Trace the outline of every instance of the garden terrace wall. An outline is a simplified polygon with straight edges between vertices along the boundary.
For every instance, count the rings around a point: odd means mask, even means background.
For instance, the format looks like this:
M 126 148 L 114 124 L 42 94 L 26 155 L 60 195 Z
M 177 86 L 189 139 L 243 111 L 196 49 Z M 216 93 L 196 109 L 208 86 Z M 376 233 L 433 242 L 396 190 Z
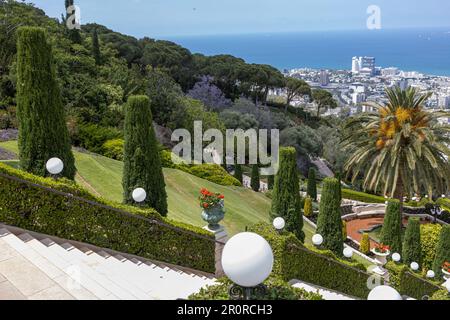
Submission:
M 275 231 L 272 226 L 265 224 L 259 224 L 252 227 L 251 231 L 259 234 L 265 238 L 270 244 L 274 252 L 275 258 L 274 273 L 280 276 L 286 281 L 290 281 L 295 279 L 307 282 L 340 292 L 357 298 L 366 299 L 370 291 L 367 285 L 367 281 L 371 275 L 365 272 L 365 268 L 362 264 L 338 259 L 332 252 L 320 250 L 304 246 L 293 234 L 285 232 L 280 234 Z
M 35 176 L 12 168 L 0 163 L 0 222 L 9 225 L 36 232 L 71 240 L 82 242 L 122 252 L 207 272 L 215 273 L 215 244 L 213 235 L 197 227 L 172 221 L 162 217 L 154 209 L 142 209 L 109 202 L 95 197 L 75 184 L 66 180 L 56 181 Z
M 398 290 L 401 294 L 420 300 L 425 296 L 431 297 L 433 294 L 442 289 L 439 284 L 430 281 L 424 278 L 420 275 L 412 272 L 406 265 L 400 264 L 396 264 L 391 261 L 386 266 L 389 272 L 390 284 Z

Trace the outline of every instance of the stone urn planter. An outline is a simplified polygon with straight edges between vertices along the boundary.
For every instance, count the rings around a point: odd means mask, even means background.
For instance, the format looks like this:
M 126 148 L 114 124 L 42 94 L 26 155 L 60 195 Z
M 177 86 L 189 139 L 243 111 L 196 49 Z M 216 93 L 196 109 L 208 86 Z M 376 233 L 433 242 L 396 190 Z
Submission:
M 208 224 L 208 228 L 211 230 L 218 230 L 220 227 L 219 222 L 223 220 L 224 218 L 225 213 L 224 202 L 222 199 L 218 204 L 212 207 L 206 209 L 204 208 L 201 215 L 203 220 L 207 222 Z
M 450 278 L 450 272 L 446 271 L 447 270 L 442 269 L 442 274 L 443 272 L 444 278 L 445 280 L 449 280 Z
M 388 271 L 384 268 L 383 267 L 387 262 L 387 258 L 390 254 L 390 252 L 389 250 L 383 253 L 380 252 L 375 249 L 372 249 L 371 252 L 375 255 L 375 259 L 377 264 L 377 267 L 373 269 L 374 270 L 372 271 L 381 276 L 384 276 L 387 272 Z

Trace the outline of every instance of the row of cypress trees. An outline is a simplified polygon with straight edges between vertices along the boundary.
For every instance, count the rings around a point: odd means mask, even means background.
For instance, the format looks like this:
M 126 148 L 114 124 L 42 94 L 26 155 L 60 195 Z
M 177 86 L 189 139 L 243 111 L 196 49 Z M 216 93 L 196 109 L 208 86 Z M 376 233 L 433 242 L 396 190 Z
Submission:
M 18 143 L 21 168 L 31 173 L 42 176 L 49 176 L 45 166 L 47 160 L 54 157 L 60 158 L 64 164 L 64 169 L 60 176 L 73 180 L 76 173 L 75 163 L 65 119 L 64 109 L 59 88 L 57 83 L 53 60 L 52 48 L 48 41 L 44 29 L 33 27 L 23 27 L 18 30 L 17 55 L 17 115 L 19 122 L 19 139 Z M 134 204 L 131 193 L 137 187 L 145 188 L 147 195 L 145 205 L 154 208 L 163 215 L 167 215 L 167 195 L 165 189 L 165 184 L 155 135 L 152 124 L 152 117 L 149 98 L 145 96 L 129 97 L 126 109 L 126 115 L 124 133 L 125 137 L 123 186 L 124 194 L 124 203 Z
M 385 245 L 389 245 L 392 253 L 396 252 L 401 254 L 403 262 L 408 265 L 416 261 L 420 266 L 422 263 L 422 252 L 420 226 L 420 219 L 416 218 L 410 218 L 406 228 L 403 241 L 402 240 L 402 231 L 403 225 L 400 207 L 400 202 L 396 200 L 390 200 L 388 204 L 380 237 L 380 241 Z M 436 250 L 436 255 L 433 264 L 433 270 L 438 277 L 442 277 L 442 267 L 443 263 L 450 260 L 450 226 L 446 225 L 442 229 Z

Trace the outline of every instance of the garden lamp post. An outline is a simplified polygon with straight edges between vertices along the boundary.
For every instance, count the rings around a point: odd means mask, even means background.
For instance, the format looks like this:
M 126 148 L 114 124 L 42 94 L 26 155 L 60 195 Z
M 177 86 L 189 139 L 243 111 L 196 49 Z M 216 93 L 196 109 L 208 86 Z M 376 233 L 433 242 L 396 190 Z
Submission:
M 64 164 L 62 160 L 58 158 L 55 157 L 50 159 L 46 162 L 46 169 L 52 176 L 56 181 L 56 178 L 57 180 L 59 173 L 60 175 L 64 168 Z
M 383 286 L 378 286 L 371 290 L 368 296 L 368 300 L 403 300 L 403 299 L 399 292 L 393 288 L 389 286 L 381 285 Z
M 285 221 L 282 217 L 278 217 L 274 219 L 273 224 L 274 228 L 280 233 L 282 232 L 285 227 Z
M 147 195 L 146 191 L 142 188 L 137 188 L 133 190 L 132 195 L 133 200 L 140 205 L 143 204 L 147 197 Z
M 344 258 L 345 257 L 349 259 L 351 259 L 353 256 L 353 250 L 349 248 L 345 248 L 343 251 Z
M 401 255 L 399 253 L 396 253 L 392 254 L 392 260 L 397 263 L 399 263 L 401 260 Z
M 324 240 L 322 235 L 318 234 L 315 234 L 312 238 L 312 240 L 313 244 L 317 247 L 321 246 Z
M 415 272 L 417 272 L 419 269 L 419 264 L 417 262 L 413 262 L 410 264 L 410 268 Z
M 274 257 L 272 249 L 269 244 L 264 238 L 257 234 L 249 232 L 245 232 L 236 235 L 229 240 L 224 247 L 222 255 L 222 266 L 225 274 L 234 284 L 230 287 L 229 292 L 230 298 L 234 300 L 251 300 L 263 296 L 267 292 L 267 288 L 263 283 L 270 275 L 272 271 L 274 262 Z
M 433 224 L 434 222 L 436 225 L 438 217 L 440 217 L 442 214 L 444 210 L 438 205 L 433 205 L 431 209 L 430 208 L 430 212 L 432 215 L 434 220 Z

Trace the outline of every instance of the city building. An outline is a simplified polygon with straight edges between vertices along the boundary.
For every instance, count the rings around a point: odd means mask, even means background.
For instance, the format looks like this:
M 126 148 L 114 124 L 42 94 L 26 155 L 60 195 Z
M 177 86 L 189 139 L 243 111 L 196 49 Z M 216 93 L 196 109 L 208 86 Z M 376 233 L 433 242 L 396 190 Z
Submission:
M 323 86 L 328 86 L 328 85 L 330 81 L 328 73 L 326 70 L 321 70 L 320 73 L 320 85 Z
M 376 73 L 376 59 L 373 57 L 363 56 L 365 57 L 353 57 L 352 60 L 352 72 L 355 73 L 359 73 L 371 75 L 375 75 Z

